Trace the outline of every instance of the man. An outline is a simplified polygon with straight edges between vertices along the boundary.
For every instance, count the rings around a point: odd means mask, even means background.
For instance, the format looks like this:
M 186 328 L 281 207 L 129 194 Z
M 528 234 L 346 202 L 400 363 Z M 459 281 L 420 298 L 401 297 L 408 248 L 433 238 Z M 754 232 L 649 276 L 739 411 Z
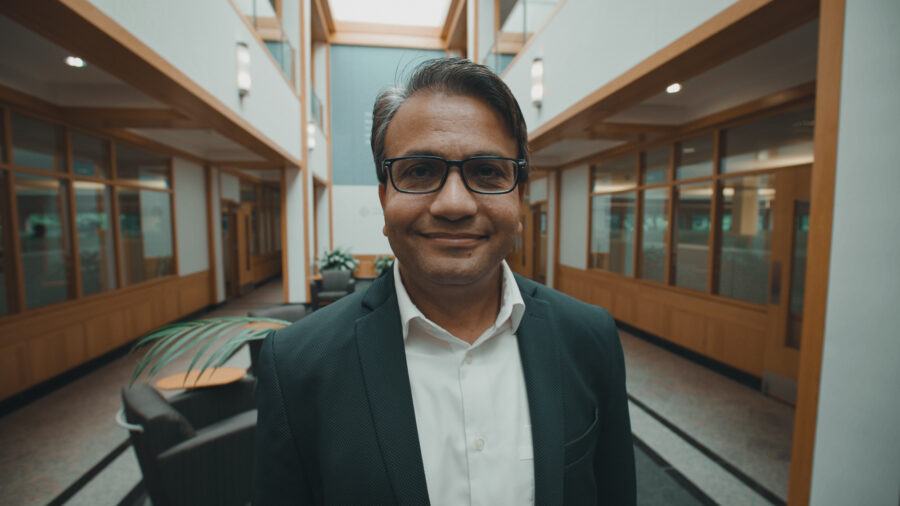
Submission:
M 614 323 L 609 313 L 512 274 L 503 259 L 512 249 L 521 225 L 518 218 L 527 176 L 526 128 L 517 102 L 501 80 L 484 67 L 460 58 L 427 61 L 414 72 L 405 88 L 384 91 L 375 102 L 372 142 L 387 237 L 397 258 L 393 272 L 379 278 L 366 292 L 353 294 L 266 338 L 260 355 L 259 410 L 254 471 L 255 504 L 635 504 L 633 452 L 624 384 L 624 359 Z

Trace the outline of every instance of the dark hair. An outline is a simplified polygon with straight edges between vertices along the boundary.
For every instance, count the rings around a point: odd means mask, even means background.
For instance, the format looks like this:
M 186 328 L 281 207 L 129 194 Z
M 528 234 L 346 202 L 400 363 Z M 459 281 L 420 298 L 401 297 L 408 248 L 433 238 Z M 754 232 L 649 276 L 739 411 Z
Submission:
M 391 87 L 384 90 L 378 95 L 374 105 L 371 144 L 378 180 L 382 183 L 386 183 L 386 175 L 381 169 L 386 156 L 384 151 L 386 132 L 395 113 L 408 98 L 421 91 L 441 92 L 472 97 L 482 100 L 500 114 L 507 126 L 510 134 L 516 141 L 518 148 L 518 158 L 528 161 L 527 128 L 520 108 L 513 94 L 500 78 L 485 66 L 464 58 L 454 57 L 427 60 L 415 68 L 404 87 Z M 518 174 L 518 182 L 526 182 L 528 178 L 528 163 Z

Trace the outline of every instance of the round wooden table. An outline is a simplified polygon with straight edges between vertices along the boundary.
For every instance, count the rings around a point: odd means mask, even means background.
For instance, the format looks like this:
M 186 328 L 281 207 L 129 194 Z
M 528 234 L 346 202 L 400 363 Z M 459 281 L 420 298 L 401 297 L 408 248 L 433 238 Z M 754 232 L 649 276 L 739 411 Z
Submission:
M 234 367 L 221 367 L 217 368 L 210 368 L 204 371 L 202 376 L 198 377 L 200 370 L 193 370 L 187 373 L 178 373 L 167 376 L 157 381 L 156 386 L 161 389 L 166 390 L 188 389 L 209 387 L 223 385 L 235 382 L 242 378 L 246 373 L 245 369 Z

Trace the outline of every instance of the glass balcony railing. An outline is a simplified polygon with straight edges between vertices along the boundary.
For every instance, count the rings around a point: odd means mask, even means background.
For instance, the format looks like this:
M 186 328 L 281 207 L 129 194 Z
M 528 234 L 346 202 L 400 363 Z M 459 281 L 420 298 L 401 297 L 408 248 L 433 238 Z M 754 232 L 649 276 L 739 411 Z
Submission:
M 295 71 L 294 67 L 296 51 L 287 36 L 282 21 L 281 14 L 276 7 L 276 0 L 235 0 L 242 14 L 246 17 L 264 43 L 265 47 L 292 86 L 296 87 Z
M 560 0 L 518 0 L 514 2 L 501 2 L 499 23 L 500 29 L 496 34 L 484 59 L 484 63 L 498 75 L 503 73 L 507 67 L 532 36 L 545 22 L 558 4 Z

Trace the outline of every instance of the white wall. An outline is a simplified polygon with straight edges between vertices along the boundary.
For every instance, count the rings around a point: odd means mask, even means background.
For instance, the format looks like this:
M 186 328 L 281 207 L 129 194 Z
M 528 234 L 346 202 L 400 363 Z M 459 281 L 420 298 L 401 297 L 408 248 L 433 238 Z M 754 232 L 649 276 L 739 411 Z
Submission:
M 180 158 L 174 157 L 173 161 L 174 167 L 175 206 L 177 224 L 176 229 L 178 249 L 178 263 L 180 276 L 208 270 L 209 266 L 207 213 L 206 208 L 206 191 L 204 167 Z
M 495 22 L 494 17 L 494 1 L 490 0 L 477 0 L 478 16 L 478 28 L 477 32 L 478 38 L 478 42 L 479 62 L 484 62 L 491 51 L 495 36 L 494 31 Z
M 556 213 L 556 177 L 554 172 L 547 177 L 548 209 L 547 223 L 548 233 L 547 270 L 546 274 L 547 286 L 554 287 L 555 279 L 555 271 L 554 267 L 556 260 L 554 247 L 557 233 L 555 225 Z
M 230 2 L 166 0 L 131 2 L 116 0 L 90 0 L 94 5 L 225 105 L 240 115 L 266 136 L 294 156 L 302 159 L 299 130 L 302 123 L 300 102 L 263 46 L 259 44 Z M 237 42 L 244 42 L 250 47 L 252 90 L 244 100 L 240 100 L 237 93 L 235 48 Z
M 335 247 L 350 247 L 353 254 L 393 254 L 387 239 L 383 234 L 384 218 L 378 197 L 377 186 L 369 185 L 333 185 L 333 192 L 334 205 L 333 210 L 333 220 L 335 227 L 333 234 Z
M 522 106 L 527 126 L 532 131 L 641 61 L 701 24 L 731 4 L 734 0 L 651 0 L 633 1 L 611 0 L 567 0 L 514 64 L 505 72 L 504 79 Z M 530 91 L 531 81 L 530 68 L 534 57 L 544 58 L 544 99 L 542 109 L 531 106 Z M 639 22 L 622 22 L 622 20 L 639 20 Z
M 560 241 L 560 264 L 581 269 L 587 269 L 587 249 L 588 243 L 587 232 L 589 173 L 589 167 L 585 165 L 565 170 L 561 172 Z
M 240 202 L 240 183 L 239 178 L 230 174 L 221 173 L 220 176 L 221 191 L 222 193 L 221 198 L 231 200 L 235 202 Z
M 329 198 L 328 187 L 318 187 L 316 202 L 316 230 L 317 234 L 318 250 L 313 252 L 320 255 L 323 251 L 331 249 L 329 242 L 330 219 L 329 218 Z
M 900 116 L 900 98 L 895 87 L 900 78 L 900 41 L 895 26 L 900 17 L 900 4 L 894 0 L 846 0 L 836 182 L 827 309 L 811 491 L 811 504 L 824 505 L 858 504 L 896 506 L 900 495 L 900 406 L 897 395 L 900 385 L 900 323 L 897 249 L 900 244 L 900 222 L 896 215 L 897 190 L 900 186 L 900 145 L 897 141 L 896 119 Z
M 287 302 L 297 303 L 302 302 L 307 302 L 306 293 L 307 274 L 309 266 L 305 264 L 304 241 L 303 207 L 304 203 L 303 194 L 303 179 L 300 169 L 288 168 L 285 171 L 285 182 L 284 189 L 286 197 L 285 217 L 286 223 L 286 235 L 283 239 L 283 244 L 286 249 L 288 269 L 288 298 Z

